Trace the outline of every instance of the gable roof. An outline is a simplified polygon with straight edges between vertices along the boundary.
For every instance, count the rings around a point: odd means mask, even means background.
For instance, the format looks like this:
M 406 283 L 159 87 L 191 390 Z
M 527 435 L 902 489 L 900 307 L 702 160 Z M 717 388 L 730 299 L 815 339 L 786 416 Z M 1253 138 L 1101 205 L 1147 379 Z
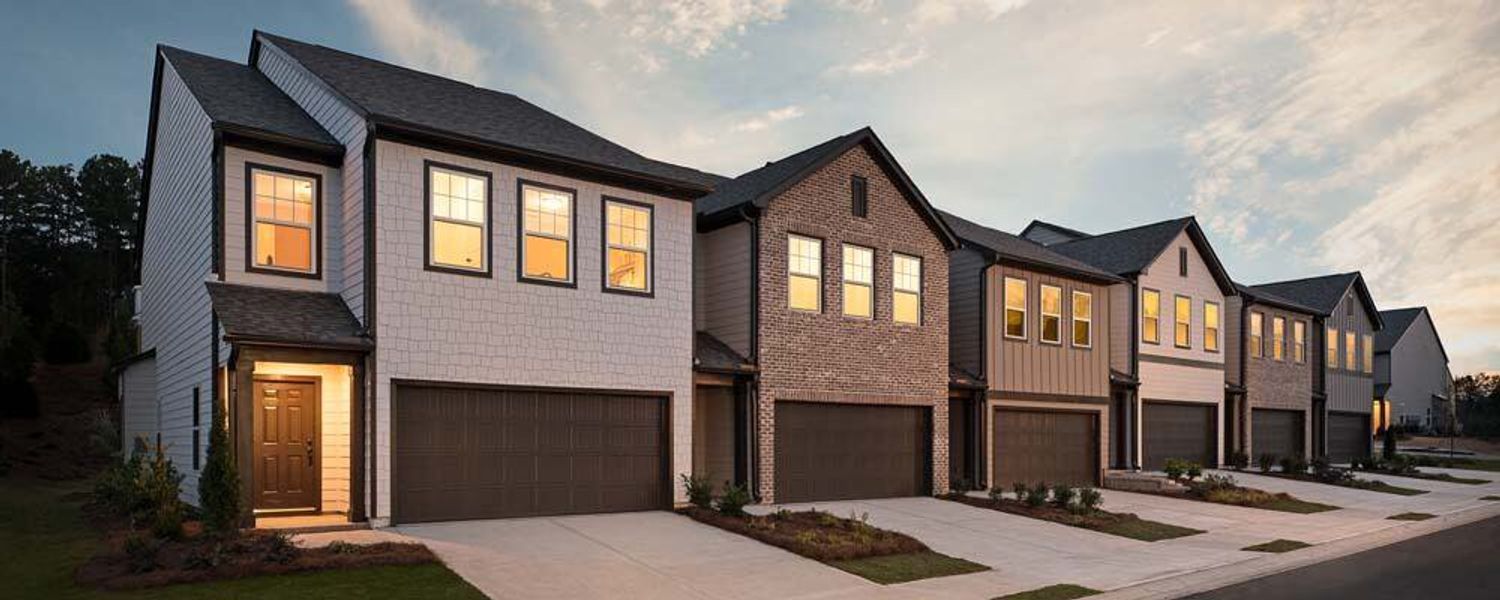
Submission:
M 1424 306 L 1379 311 L 1385 326 L 1376 333 L 1376 353 L 1388 353 L 1405 334 L 1412 324 L 1416 322 L 1423 313 L 1427 313 L 1429 326 L 1432 327 L 1434 337 L 1446 362 L 1448 358 L 1446 351 L 1436 330 L 1435 324 L 1432 320 L 1430 311 Z
M 715 187 L 714 192 L 695 201 L 695 210 L 702 221 L 709 223 L 729 222 L 739 219 L 744 209 L 764 210 L 772 199 L 853 148 L 863 144 L 942 240 L 946 247 L 952 249 L 958 247 L 958 239 L 926 198 L 907 175 L 869 126 L 836 137 L 748 172 Z
M 754 372 L 755 368 L 751 362 L 713 335 L 704 331 L 696 331 L 694 345 L 694 369 L 698 371 L 733 374 Z
M 1328 316 L 1327 314 L 1318 310 L 1259 287 L 1235 283 L 1239 293 L 1250 302 L 1268 305 L 1275 307 L 1316 316 Z
M 1227 296 L 1235 295 L 1237 291 L 1232 280 L 1214 252 L 1204 233 L 1194 217 L 1188 216 L 1092 236 L 1047 246 L 1052 250 L 1123 277 L 1135 277 L 1153 263 L 1181 233 L 1186 232 L 1206 264 L 1223 294 Z
M 1316 309 L 1323 315 L 1331 315 L 1347 292 L 1352 288 L 1357 293 L 1375 329 L 1381 331 L 1383 321 L 1365 284 L 1359 271 L 1259 284 L 1252 287 L 1292 300 L 1297 303 Z
M 246 65 L 161 44 L 158 48 L 159 55 L 167 60 L 216 127 L 236 129 L 254 136 L 268 136 L 288 142 L 298 142 L 342 155 L 343 146 L 299 106 L 260 72 Z
M 206 282 L 213 310 L 225 332 L 225 339 L 232 341 L 290 344 L 333 348 L 364 349 L 372 345 L 360 324 L 338 294 L 211 282 Z
M 1026 239 L 1032 239 L 1032 233 L 1042 229 L 1068 238 L 1077 239 L 1091 237 L 1091 235 L 1078 230 L 1039 220 L 1032 220 L 1021 232 L 1019 236 Z
M 263 39 L 280 49 L 333 89 L 350 107 L 377 125 L 419 134 L 454 138 L 455 142 L 480 145 L 502 151 L 519 153 L 538 160 L 581 167 L 662 184 L 701 196 L 724 178 L 705 172 L 647 158 L 516 96 L 317 45 L 257 31 L 252 36 L 251 65 L 257 61 Z
M 964 243 L 980 248 L 999 259 L 1096 282 L 1115 283 L 1122 281 L 1119 277 L 1088 264 L 1051 250 L 1036 242 L 972 222 L 942 210 L 937 210 L 939 214 Z

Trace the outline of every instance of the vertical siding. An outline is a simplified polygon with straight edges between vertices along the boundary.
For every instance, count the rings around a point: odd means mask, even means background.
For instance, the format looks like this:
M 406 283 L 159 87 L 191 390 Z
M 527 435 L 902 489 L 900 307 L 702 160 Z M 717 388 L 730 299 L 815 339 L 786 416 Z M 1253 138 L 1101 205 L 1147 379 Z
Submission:
M 155 376 L 162 440 L 172 461 L 184 475 L 183 499 L 197 504 L 197 474 L 192 468 L 193 428 L 193 388 L 200 389 L 200 400 L 210 396 L 212 335 L 210 303 L 204 283 L 212 274 L 212 139 L 211 122 L 168 62 L 163 66 L 150 187 L 150 198 L 142 254 L 142 282 L 144 302 L 141 312 L 142 347 L 156 349 Z
M 1364 335 L 1374 333 L 1373 325 L 1359 297 L 1352 286 L 1327 319 L 1325 325 L 1339 329 L 1338 349 L 1339 360 L 1337 365 L 1327 365 L 1327 407 L 1328 411 L 1370 413 L 1374 396 L 1374 373 L 1368 374 L 1362 372 L 1362 358 Z M 1356 331 L 1356 372 L 1345 370 L 1345 331 Z
M 949 254 L 949 322 L 950 326 L 949 343 L 950 363 L 972 374 L 985 376 L 983 361 L 984 354 L 983 347 L 985 337 L 983 329 L 984 289 L 989 264 L 979 252 L 970 248 L 962 248 Z
M 225 281 L 234 283 L 311 291 L 341 293 L 344 285 L 342 274 L 344 266 L 342 235 L 344 228 L 339 169 L 236 148 L 225 148 L 224 233 Z M 321 277 L 316 279 L 251 272 L 246 271 L 246 223 L 247 215 L 245 171 L 247 163 L 262 164 L 321 175 L 322 181 L 321 197 L 322 207 L 317 256 L 320 263 Z
M 118 383 L 121 411 L 121 435 L 123 458 L 129 458 L 136 438 L 144 438 L 148 445 L 153 441 L 158 429 L 158 407 L 155 382 L 156 370 L 156 359 L 146 358 L 131 364 L 120 373 Z
M 751 224 L 739 223 L 710 232 L 696 234 L 694 249 L 694 320 L 696 329 L 708 332 L 745 357 L 750 357 L 751 279 Z
M 1225 329 L 1224 338 L 1225 376 L 1227 382 L 1241 385 L 1245 378 L 1240 366 L 1240 355 L 1246 351 L 1244 329 L 1248 324 L 1242 321 L 1242 307 L 1244 303 L 1242 297 L 1238 296 L 1226 298 L 1224 311 L 1221 317 Z M 1311 349 L 1311 340 L 1309 339 L 1309 349 Z M 1288 336 L 1292 335 L 1289 328 Z
M 1109 287 L 1110 304 L 1108 333 L 1110 340 L 1110 368 L 1123 373 L 1133 373 L 1131 366 L 1133 342 L 1132 335 L 1132 324 L 1135 318 L 1132 312 L 1132 298 L 1135 288 L 1132 283 L 1120 283 Z
M 1408 415 L 1414 417 L 1427 417 L 1432 404 L 1432 396 L 1452 397 L 1448 366 L 1441 348 L 1438 336 L 1428 313 L 1424 310 L 1411 325 L 1390 352 L 1390 389 L 1386 397 L 1392 401 L 1393 419 L 1398 419 L 1397 415 Z
M 1109 331 L 1109 295 L 1106 287 L 1001 264 L 994 279 L 994 304 L 1003 310 L 1003 280 L 1006 276 L 1027 281 L 1027 340 L 1004 339 L 1002 318 L 993 320 L 991 364 L 990 388 L 1001 391 L 1074 396 L 1105 397 L 1109 396 L 1109 361 L 1110 339 L 1104 332 Z M 1040 342 L 1042 285 L 1056 286 L 1062 290 L 1063 301 L 1061 327 L 1062 343 L 1058 345 Z M 1074 347 L 1071 340 L 1072 314 L 1071 298 L 1074 291 L 1092 293 L 1094 302 L 1093 341 L 1091 348 Z
M 262 39 L 261 51 L 257 66 L 260 71 L 345 146 L 339 197 L 329 195 L 325 200 L 330 205 L 337 204 L 340 215 L 339 230 L 326 241 L 325 248 L 336 248 L 341 264 L 337 270 L 341 281 L 331 281 L 358 319 L 364 322 L 364 242 L 363 238 L 364 214 L 364 169 L 363 150 L 366 134 L 366 124 L 363 118 L 339 99 L 330 88 L 271 42 Z

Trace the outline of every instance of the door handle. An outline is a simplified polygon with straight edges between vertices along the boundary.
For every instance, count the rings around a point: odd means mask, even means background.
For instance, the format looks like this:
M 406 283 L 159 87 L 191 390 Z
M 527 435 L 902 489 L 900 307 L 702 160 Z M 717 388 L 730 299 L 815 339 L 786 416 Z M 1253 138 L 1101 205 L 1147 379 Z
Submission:
M 308 465 L 312 463 L 314 459 L 314 444 L 312 439 L 308 438 L 305 443 L 305 448 Z

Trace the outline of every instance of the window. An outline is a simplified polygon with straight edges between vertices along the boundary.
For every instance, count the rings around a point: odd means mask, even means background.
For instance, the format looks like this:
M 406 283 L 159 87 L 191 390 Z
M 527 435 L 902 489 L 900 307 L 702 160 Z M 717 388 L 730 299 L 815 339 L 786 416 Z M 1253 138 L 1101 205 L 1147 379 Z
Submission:
M 648 293 L 652 292 L 652 262 L 653 222 L 654 210 L 652 206 L 616 199 L 604 199 L 605 245 L 605 289 L 633 292 Z
M 1217 303 L 1205 301 L 1204 306 L 1204 347 L 1206 351 L 1217 352 L 1219 349 L 1220 323 L 1220 307 Z
M 843 248 L 843 292 L 844 314 L 851 317 L 873 318 L 873 250 L 863 247 L 845 244 Z
M 320 179 L 317 175 L 297 173 L 269 167 L 249 166 L 251 207 L 253 232 L 250 236 L 251 269 L 311 274 L 316 273 L 317 256 L 319 187 Z
M 1357 357 L 1356 332 L 1352 331 L 1345 331 L 1345 369 L 1349 371 L 1355 371 L 1357 367 Z
M 1258 312 L 1250 312 L 1249 337 L 1249 352 L 1251 357 L 1260 358 L 1264 357 L 1264 318 L 1262 313 Z
M 1026 339 L 1027 293 L 1027 282 L 1023 279 L 1005 277 L 1004 282 L 1004 289 L 1005 325 L 1004 336 L 1007 338 Z
M 1338 367 L 1339 359 L 1339 339 L 1338 330 L 1333 327 L 1327 327 L 1325 333 L 1326 355 L 1325 360 L 1326 368 L 1333 369 Z
M 1174 316 L 1175 328 L 1174 346 L 1182 348 L 1191 348 L 1191 314 L 1192 302 L 1189 297 L 1179 295 L 1175 297 Z
M 1272 342 L 1271 355 L 1274 360 L 1281 361 L 1285 359 L 1286 336 L 1286 332 L 1285 328 L 1286 324 L 1285 317 L 1273 317 L 1272 326 Z
M 1089 348 L 1092 344 L 1092 294 L 1075 290 L 1072 294 L 1072 329 L 1073 343 L 1075 347 Z
M 1160 294 L 1157 290 L 1143 289 L 1142 294 L 1142 341 L 1149 343 L 1156 344 L 1160 342 L 1159 324 L 1160 318 Z
M 789 276 L 788 289 L 789 308 L 810 311 L 821 311 L 821 296 L 822 240 L 793 234 L 789 236 L 788 267 Z
M 921 320 L 921 292 L 922 288 L 921 259 L 918 257 L 893 253 L 893 320 L 898 323 L 919 324 Z
M 851 194 L 852 214 L 856 217 L 864 218 L 868 216 L 868 185 L 867 180 L 863 177 L 855 175 L 851 177 Z
M 484 274 L 489 272 L 488 258 L 489 188 L 490 179 L 489 174 L 427 163 L 427 194 L 429 225 L 427 255 L 427 265 L 442 270 L 454 270 Z
M 1373 373 L 1373 336 L 1365 333 L 1362 337 L 1362 369 L 1365 374 L 1369 374 Z
M 1061 343 L 1062 289 L 1056 286 L 1042 284 L 1040 288 L 1040 313 L 1041 314 L 1039 340 L 1045 343 Z
M 1179 247 L 1179 273 L 1181 277 L 1188 277 L 1188 250 L 1184 247 Z
M 1300 364 L 1306 361 L 1307 330 L 1306 329 L 1306 323 L 1302 321 L 1293 321 L 1293 338 L 1292 357 L 1294 362 Z
M 521 181 L 520 186 L 522 220 L 521 251 L 521 278 L 546 282 L 572 284 L 574 280 L 572 271 L 574 222 L 573 209 L 577 194 L 572 190 Z
M 192 469 L 199 470 L 201 466 L 201 437 L 200 433 L 201 417 L 201 389 L 195 386 L 192 390 Z

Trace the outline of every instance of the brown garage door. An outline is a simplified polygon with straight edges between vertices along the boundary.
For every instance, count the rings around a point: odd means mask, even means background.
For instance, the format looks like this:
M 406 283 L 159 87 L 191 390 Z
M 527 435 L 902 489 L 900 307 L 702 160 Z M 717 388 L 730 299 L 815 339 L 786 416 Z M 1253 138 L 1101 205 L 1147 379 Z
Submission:
M 665 449 L 665 401 L 663 397 L 568 391 L 490 389 L 403 385 L 395 389 L 395 424 L 394 516 L 397 522 L 414 522 L 664 509 L 670 507 Z
M 1267 453 L 1282 457 L 1304 457 L 1304 415 L 1302 411 L 1262 409 L 1253 409 L 1252 414 L 1252 448 L 1257 457 Z
M 1036 411 L 1001 408 L 994 412 L 993 445 L 994 485 L 1006 490 L 1016 483 L 1063 483 L 1079 485 L 1097 485 L 1099 475 L 1098 418 L 1096 413 Z
M 1206 467 L 1215 466 L 1215 406 L 1181 403 L 1143 402 L 1143 423 L 1142 442 L 1146 469 L 1159 470 L 1164 467 L 1167 459 L 1174 458 L 1195 462 Z
M 1347 463 L 1356 457 L 1365 457 L 1371 454 L 1370 414 L 1356 413 L 1337 413 L 1329 412 L 1328 417 L 1328 458 L 1333 463 Z
M 926 407 L 852 405 L 826 403 L 778 402 L 776 406 L 775 459 L 775 501 L 795 502 L 922 495 L 929 493 L 930 413 Z

